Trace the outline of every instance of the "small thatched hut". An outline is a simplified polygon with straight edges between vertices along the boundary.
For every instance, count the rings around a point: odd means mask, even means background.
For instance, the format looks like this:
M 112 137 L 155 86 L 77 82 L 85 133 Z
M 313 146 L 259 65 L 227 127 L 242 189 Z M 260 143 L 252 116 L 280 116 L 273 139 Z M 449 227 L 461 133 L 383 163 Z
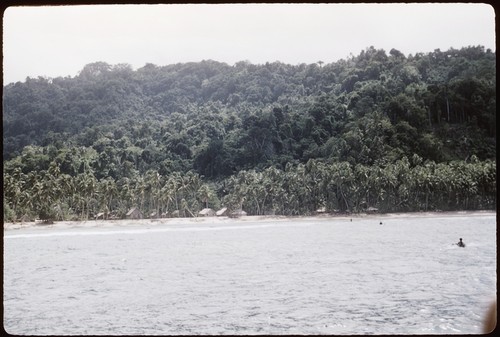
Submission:
M 200 211 L 199 211 L 198 215 L 207 217 L 212 216 L 216 215 L 215 214 L 215 211 L 213 209 L 209 208 L 205 208 Z
M 229 216 L 229 217 L 233 218 L 237 218 L 242 216 L 246 216 L 247 214 L 248 213 L 244 211 L 240 209 L 241 210 L 236 210 L 230 213 Z
M 18 220 L 18 222 L 21 222 L 21 224 L 25 224 L 23 223 L 28 222 L 34 221 L 27 215 L 25 214 L 21 216 Z
M 20 222 L 29 222 L 33 220 L 26 214 L 22 215 L 18 220 Z
M 221 209 L 216 212 L 216 216 L 226 216 L 228 214 L 228 210 L 227 207 L 225 207 Z
M 126 217 L 128 219 L 141 219 L 143 218 L 143 214 L 142 213 L 138 208 L 134 207 L 127 212 Z
M 321 207 L 314 212 L 317 214 L 322 214 L 326 213 L 326 207 Z

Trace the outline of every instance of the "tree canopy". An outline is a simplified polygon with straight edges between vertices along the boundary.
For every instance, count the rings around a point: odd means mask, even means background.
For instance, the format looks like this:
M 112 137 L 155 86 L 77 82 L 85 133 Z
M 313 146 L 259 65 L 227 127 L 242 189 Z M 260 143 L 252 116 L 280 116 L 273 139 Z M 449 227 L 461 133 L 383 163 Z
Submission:
M 496 54 L 477 45 L 465 48 L 406 55 L 394 49 L 388 52 L 370 47 L 347 59 L 329 63 L 291 65 L 277 62 L 256 65 L 240 61 L 233 66 L 210 60 L 161 66 L 150 64 L 136 70 L 126 64 L 111 65 L 101 62 L 87 64 L 76 77 L 40 78 L 9 84 L 3 88 L 4 217 L 16 218 L 22 215 L 70 217 L 88 217 L 102 211 L 124 213 L 128 207 L 136 206 L 147 212 L 179 211 L 192 216 L 202 205 L 244 207 L 251 213 L 305 214 L 321 207 L 343 211 L 358 211 L 373 205 L 387 211 L 434 209 L 492 208 L 496 200 Z

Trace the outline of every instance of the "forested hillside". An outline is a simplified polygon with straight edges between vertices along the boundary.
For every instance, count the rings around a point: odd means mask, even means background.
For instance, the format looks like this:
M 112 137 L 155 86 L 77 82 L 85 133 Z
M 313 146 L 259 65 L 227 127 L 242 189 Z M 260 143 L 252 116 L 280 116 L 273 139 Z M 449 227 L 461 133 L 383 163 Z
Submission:
M 393 48 L 388 52 L 371 47 L 348 59 L 332 63 L 290 65 L 277 62 L 258 65 L 240 61 L 233 66 L 213 61 L 157 66 L 150 64 L 136 70 L 125 64 L 111 65 L 101 62 L 87 64 L 76 77 L 30 79 L 5 86 L 3 92 L 4 219 L 16 219 L 23 215 L 62 219 L 91 217 L 100 212 L 122 216 L 134 205 L 146 214 L 179 211 L 181 215 L 195 216 L 202 207 L 242 208 L 252 214 L 308 214 L 323 206 L 329 211 L 361 211 L 373 205 L 383 211 L 404 211 L 496 208 L 496 54 L 479 46 L 406 56 Z

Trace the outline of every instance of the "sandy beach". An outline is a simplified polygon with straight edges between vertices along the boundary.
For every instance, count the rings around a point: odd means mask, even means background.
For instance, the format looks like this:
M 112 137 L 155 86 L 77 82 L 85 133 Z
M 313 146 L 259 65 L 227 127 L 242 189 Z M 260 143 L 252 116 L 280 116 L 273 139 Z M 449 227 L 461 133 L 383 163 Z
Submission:
M 152 219 L 130 219 L 108 220 L 68 221 L 54 221 L 53 224 L 45 224 L 41 221 L 29 222 L 4 223 L 4 231 L 11 230 L 17 230 L 39 228 L 39 229 L 52 228 L 84 228 L 107 227 L 138 226 L 172 225 L 193 224 L 197 223 L 201 224 L 205 223 L 210 224 L 239 223 L 265 221 L 302 221 L 306 220 L 325 221 L 338 220 L 340 221 L 371 218 L 375 219 L 394 218 L 427 218 L 463 216 L 475 217 L 473 216 L 496 215 L 496 211 L 455 211 L 453 212 L 420 212 L 398 213 L 379 213 L 339 214 L 325 214 L 310 216 L 245 216 L 237 218 L 221 217 L 172 218 Z

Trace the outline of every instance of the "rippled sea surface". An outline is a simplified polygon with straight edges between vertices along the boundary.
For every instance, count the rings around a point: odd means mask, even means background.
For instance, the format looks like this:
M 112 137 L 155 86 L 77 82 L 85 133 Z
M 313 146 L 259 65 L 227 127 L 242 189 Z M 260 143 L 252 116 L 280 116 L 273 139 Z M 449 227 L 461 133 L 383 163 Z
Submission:
M 487 307 L 496 296 L 496 215 L 419 218 L 384 218 L 381 226 L 378 219 L 358 218 L 351 220 L 232 221 L 174 224 L 119 226 L 111 228 L 55 228 L 11 230 L 4 232 L 4 329 L 12 334 L 48 335 L 81 334 L 101 335 L 230 334 L 467 334 L 482 333 L 482 324 Z M 466 249 L 453 245 L 462 236 Z

